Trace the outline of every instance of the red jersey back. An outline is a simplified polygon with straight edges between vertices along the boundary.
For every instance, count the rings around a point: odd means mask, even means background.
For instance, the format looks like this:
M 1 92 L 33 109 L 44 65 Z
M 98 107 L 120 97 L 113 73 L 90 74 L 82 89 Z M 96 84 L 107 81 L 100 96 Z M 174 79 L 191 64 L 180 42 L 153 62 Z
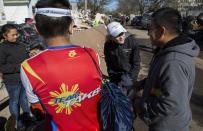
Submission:
M 36 97 L 32 97 L 32 93 L 37 96 L 39 100 L 48 113 L 52 116 L 52 130 L 63 131 L 98 131 L 100 127 L 99 128 L 98 115 L 98 106 L 100 98 L 101 84 L 101 78 L 91 58 L 86 51 L 82 48 L 77 46 L 67 48 L 63 48 L 49 49 L 30 59 L 26 61 L 22 64 L 22 79 L 25 86 L 30 84 L 30 87 L 26 87 L 27 94 L 30 99 Z M 88 50 L 97 62 L 99 65 L 99 61 L 96 53 L 92 49 L 88 48 Z M 26 77 L 27 79 L 27 85 L 26 82 Z M 29 101 L 32 102 L 32 100 Z

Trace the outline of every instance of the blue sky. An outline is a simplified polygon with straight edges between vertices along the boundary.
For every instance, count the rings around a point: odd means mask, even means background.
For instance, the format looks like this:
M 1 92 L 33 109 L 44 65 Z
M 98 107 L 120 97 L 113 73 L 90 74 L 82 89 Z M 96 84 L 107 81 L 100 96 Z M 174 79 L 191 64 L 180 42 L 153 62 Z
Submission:
M 108 5 L 106 7 L 107 10 L 111 11 L 116 9 L 117 7 L 117 1 L 116 0 L 112 0 L 112 2 Z M 69 2 L 77 2 L 77 0 L 69 0 Z
M 77 2 L 77 0 L 69 0 L 69 2 Z
M 111 11 L 116 9 L 118 5 L 117 1 L 113 0 L 113 2 L 112 2 L 107 6 L 106 7 L 107 10 Z

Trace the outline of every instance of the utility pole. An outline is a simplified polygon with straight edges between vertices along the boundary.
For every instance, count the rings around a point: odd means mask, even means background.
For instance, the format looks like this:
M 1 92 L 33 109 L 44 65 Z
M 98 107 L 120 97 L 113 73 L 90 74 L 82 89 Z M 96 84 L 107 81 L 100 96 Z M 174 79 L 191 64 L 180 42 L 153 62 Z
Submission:
M 3 0 L 0 0 L 0 20 L 3 21 L 1 20 L 6 20 L 5 14 L 4 11 L 4 4 Z
M 85 0 L 85 16 L 87 13 L 87 0 Z

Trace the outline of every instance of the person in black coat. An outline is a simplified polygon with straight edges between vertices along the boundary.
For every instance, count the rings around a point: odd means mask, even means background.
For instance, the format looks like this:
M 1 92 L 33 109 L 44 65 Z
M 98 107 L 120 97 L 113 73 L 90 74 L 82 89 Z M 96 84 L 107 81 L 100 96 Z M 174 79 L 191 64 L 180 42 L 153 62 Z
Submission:
M 25 91 L 20 78 L 20 68 L 21 62 L 23 62 L 28 56 L 25 46 L 22 44 L 17 42 L 18 33 L 17 30 L 16 26 L 12 24 L 7 24 L 2 27 L 1 31 L 3 40 L 3 43 L 0 44 L 0 72 L 3 73 L 3 82 L 5 83 L 9 96 L 9 109 L 12 116 L 14 116 L 17 122 L 17 127 L 19 130 L 25 128 L 21 120 L 20 119 L 20 107 L 21 107 L 24 113 L 29 117 L 30 111 Z
M 113 22 L 108 25 L 107 26 L 108 34 L 107 39 L 105 43 L 104 50 L 105 60 L 107 67 L 107 71 L 111 82 L 112 82 L 118 85 L 123 89 L 125 94 L 132 88 L 134 83 L 137 79 L 139 73 L 140 67 L 140 58 L 138 44 L 135 39 L 133 35 L 127 32 L 121 24 L 117 22 Z
M 203 47 L 203 13 L 200 13 L 197 18 L 196 23 L 197 23 L 197 27 L 194 37 L 194 39 L 199 46 L 202 47 Z

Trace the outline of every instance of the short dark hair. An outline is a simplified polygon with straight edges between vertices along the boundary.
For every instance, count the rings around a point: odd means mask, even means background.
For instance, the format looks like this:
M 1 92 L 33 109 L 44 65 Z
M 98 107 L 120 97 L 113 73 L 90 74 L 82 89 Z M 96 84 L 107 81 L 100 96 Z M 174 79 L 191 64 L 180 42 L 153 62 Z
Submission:
M 4 34 L 8 32 L 12 29 L 17 29 L 16 25 L 12 24 L 6 24 L 2 26 L 1 30 L 2 34 Z
M 35 49 L 44 50 L 45 48 L 42 44 L 38 43 L 33 43 L 35 44 L 30 45 L 28 49 L 31 50 Z
M 169 32 L 173 34 L 180 34 L 182 31 L 182 18 L 180 12 L 172 8 L 166 7 L 167 8 L 162 8 L 158 10 L 152 14 L 152 20 L 155 24 L 155 25 L 159 27 L 162 26 L 166 27 Z
M 51 17 L 39 14 L 37 14 L 35 15 L 36 27 L 37 29 L 40 34 L 45 38 L 49 38 L 57 36 L 61 36 L 66 34 L 69 33 L 68 30 L 72 22 L 72 18 L 70 16 L 56 17 Z M 36 5 L 36 8 L 56 8 L 67 9 L 71 9 L 71 6 L 68 0 L 39 0 Z
M 17 26 L 13 24 L 6 24 L 2 26 L 1 29 L 0 36 L 0 40 L 3 40 L 4 38 L 4 36 L 3 35 L 7 33 L 12 29 L 16 29 L 17 31 Z
M 28 21 L 33 21 L 33 19 L 31 18 L 25 18 L 25 23 L 30 22 Z
M 200 13 L 197 18 L 197 22 L 199 25 L 203 25 L 203 13 Z

